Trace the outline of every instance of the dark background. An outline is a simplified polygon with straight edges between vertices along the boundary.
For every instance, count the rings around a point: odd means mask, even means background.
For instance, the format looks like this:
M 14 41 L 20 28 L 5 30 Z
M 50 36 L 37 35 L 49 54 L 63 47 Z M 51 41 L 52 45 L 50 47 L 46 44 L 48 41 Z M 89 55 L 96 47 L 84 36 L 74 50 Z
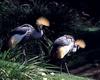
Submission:
M 75 64 L 76 64 L 75 66 L 82 64 L 90 63 L 93 64 L 97 63 L 100 64 L 100 4 L 99 0 L 0 0 L 0 38 L 2 38 L 4 40 L 9 33 L 12 29 L 25 23 L 28 23 L 34 26 L 35 24 L 36 19 L 41 16 L 43 16 L 49 19 L 51 24 L 49 28 L 45 29 L 44 28 L 45 36 L 53 42 L 55 39 L 65 34 L 69 34 L 74 36 L 75 38 L 76 39 L 81 38 L 82 40 L 83 38 L 86 43 L 86 47 L 85 49 L 81 49 L 75 54 L 73 54 L 70 58 L 69 56 L 69 61 L 71 61 L 76 60 Z M 49 51 L 44 48 L 44 50 L 46 53 L 47 54 L 48 52 Z M 35 1 L 37 5 L 33 5 L 35 4 L 31 1 Z M 50 43 L 48 41 L 46 42 L 45 40 L 44 44 Z M 41 7 L 42 4 L 45 7 Z M 38 3 L 40 4 L 37 4 Z

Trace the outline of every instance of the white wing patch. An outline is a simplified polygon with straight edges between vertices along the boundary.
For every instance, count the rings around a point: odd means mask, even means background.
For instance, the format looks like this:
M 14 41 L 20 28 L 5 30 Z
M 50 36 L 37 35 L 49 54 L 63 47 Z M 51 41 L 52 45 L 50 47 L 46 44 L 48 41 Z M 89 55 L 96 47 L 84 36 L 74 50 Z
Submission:
M 62 46 L 58 48 L 57 52 L 58 56 L 56 56 L 60 59 L 65 58 L 63 57 L 71 51 L 69 50 L 72 50 L 74 43 L 73 42 L 68 46 Z
M 10 41 L 10 47 L 13 48 L 23 39 L 24 35 L 20 35 L 16 34 L 15 35 L 11 37 L 9 41 Z

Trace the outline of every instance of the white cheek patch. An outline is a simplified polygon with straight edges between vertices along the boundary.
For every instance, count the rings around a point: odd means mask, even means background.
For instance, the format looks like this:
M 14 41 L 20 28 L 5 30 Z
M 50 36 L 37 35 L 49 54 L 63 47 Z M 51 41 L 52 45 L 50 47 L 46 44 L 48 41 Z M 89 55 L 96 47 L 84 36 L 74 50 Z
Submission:
M 76 52 L 78 48 L 79 49 L 80 48 L 76 45 L 74 45 L 72 49 L 72 52 Z
M 77 50 L 77 48 L 74 48 L 73 47 L 72 52 L 76 52 Z

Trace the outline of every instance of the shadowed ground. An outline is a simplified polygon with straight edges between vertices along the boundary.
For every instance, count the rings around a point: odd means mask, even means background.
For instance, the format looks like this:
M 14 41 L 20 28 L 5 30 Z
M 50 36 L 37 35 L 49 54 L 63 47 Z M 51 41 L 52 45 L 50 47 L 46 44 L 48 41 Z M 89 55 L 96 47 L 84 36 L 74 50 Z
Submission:
M 86 65 L 79 67 L 75 69 L 70 70 L 71 73 L 77 75 L 85 76 L 93 78 L 97 80 L 100 80 L 100 65 L 99 64 L 96 66 L 97 65 L 87 64 Z

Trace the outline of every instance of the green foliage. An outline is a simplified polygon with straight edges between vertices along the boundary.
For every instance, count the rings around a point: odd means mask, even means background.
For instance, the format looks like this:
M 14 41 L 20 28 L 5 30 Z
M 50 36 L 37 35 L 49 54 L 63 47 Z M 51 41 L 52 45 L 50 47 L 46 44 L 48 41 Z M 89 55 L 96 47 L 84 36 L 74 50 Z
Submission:
M 58 72 L 51 71 L 47 69 L 43 68 L 39 66 L 36 66 L 36 63 L 34 66 L 34 63 L 28 64 L 27 65 L 23 64 L 15 63 L 2 60 L 0 60 L 0 79 L 3 80 L 15 80 L 13 79 L 22 80 L 35 80 L 33 79 L 38 80 L 45 80 L 47 77 L 47 80 L 62 80 L 63 79 L 74 80 L 72 79 L 77 80 L 88 80 L 90 79 L 75 76 L 71 75 L 70 77 L 69 75 L 62 73 L 63 74 L 56 73 Z M 40 64 L 42 63 L 37 63 Z
M 23 53 L 21 53 L 20 49 L 16 48 L 14 49 L 10 49 L 6 51 L 2 52 L 0 52 L 0 59 L 3 60 L 15 62 L 22 62 L 22 60 L 21 56 L 24 56 Z

